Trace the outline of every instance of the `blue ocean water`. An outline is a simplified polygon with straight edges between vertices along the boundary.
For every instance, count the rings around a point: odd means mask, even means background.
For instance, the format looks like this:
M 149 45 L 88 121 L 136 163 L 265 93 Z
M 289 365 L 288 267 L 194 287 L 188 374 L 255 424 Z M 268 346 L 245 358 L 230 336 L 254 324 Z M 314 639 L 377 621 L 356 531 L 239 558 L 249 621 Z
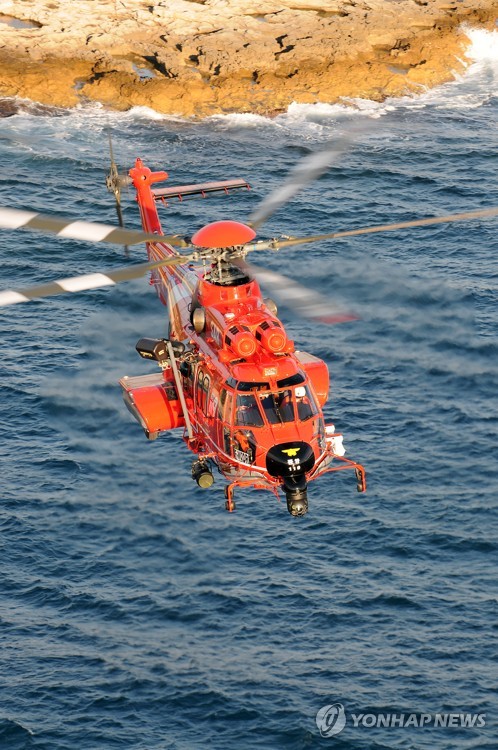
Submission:
M 347 455 L 365 463 L 369 493 L 357 495 L 353 477 L 330 475 L 310 485 L 310 515 L 296 520 L 271 495 L 238 492 L 236 514 L 225 514 L 221 480 L 206 492 L 190 481 L 191 456 L 176 434 L 148 443 L 122 403 L 118 378 L 152 371 L 133 350 L 140 336 L 165 336 L 168 320 L 146 279 L 107 289 L 2 309 L 1 318 L 1 654 L 0 747 L 10 750 L 170 750 L 253 748 L 338 748 L 342 750 L 498 748 L 497 556 L 497 322 L 496 219 L 347 239 L 262 255 L 256 261 L 303 281 L 360 315 L 358 322 L 331 327 L 313 325 L 281 312 L 295 342 L 328 361 L 333 391 L 326 413 L 344 434 Z M 497 205 L 498 34 L 472 32 L 474 62 L 460 80 L 413 98 L 335 106 L 295 106 L 274 120 L 249 115 L 214 117 L 199 123 L 137 109 L 121 114 L 88 107 L 66 113 L 16 102 L 17 113 L 0 122 L 1 204 L 114 223 L 114 208 L 103 181 L 108 167 L 106 128 L 111 128 L 117 161 L 127 169 L 139 155 L 150 167 L 169 171 L 174 184 L 242 176 L 252 184 L 252 192 L 173 205 L 163 211 L 163 230 L 190 233 L 219 217 L 243 220 L 299 159 L 362 122 L 351 149 L 318 181 L 280 211 L 260 231 L 263 237 L 325 232 Z M 3 289 L 126 264 L 122 249 L 23 232 L 4 232 L 0 238 Z M 485 713 L 484 727 L 355 727 L 352 714 L 386 714 Z M 314 718 L 320 708 L 336 703 L 344 705 L 348 722 L 339 734 L 322 738 Z M 126 224 L 140 226 L 132 192 L 124 196 Z M 143 260 L 143 248 L 132 248 L 132 260 Z

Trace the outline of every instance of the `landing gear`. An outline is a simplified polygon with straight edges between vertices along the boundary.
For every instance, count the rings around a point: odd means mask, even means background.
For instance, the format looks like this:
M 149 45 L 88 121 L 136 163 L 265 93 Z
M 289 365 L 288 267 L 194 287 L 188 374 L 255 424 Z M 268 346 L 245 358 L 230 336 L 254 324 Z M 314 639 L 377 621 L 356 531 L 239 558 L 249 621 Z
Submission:
M 214 478 L 206 461 L 200 460 L 196 460 L 192 465 L 192 477 L 201 488 L 208 488 L 212 486 L 214 482 Z
M 232 512 L 236 509 L 236 505 L 233 499 L 233 489 L 232 485 L 227 485 L 224 489 L 224 493 L 226 498 L 225 508 L 228 512 Z
M 357 481 L 357 492 L 366 492 L 366 478 L 365 471 L 362 466 L 355 469 L 355 473 Z

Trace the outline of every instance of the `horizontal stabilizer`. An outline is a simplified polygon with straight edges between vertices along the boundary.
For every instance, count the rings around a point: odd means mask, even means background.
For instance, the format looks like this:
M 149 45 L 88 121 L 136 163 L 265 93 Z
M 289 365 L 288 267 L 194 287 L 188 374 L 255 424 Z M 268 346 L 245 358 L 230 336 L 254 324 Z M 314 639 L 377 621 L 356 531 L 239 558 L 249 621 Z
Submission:
M 164 200 L 178 198 L 181 202 L 184 197 L 198 195 L 205 197 L 208 193 L 223 192 L 226 194 L 231 190 L 243 188 L 250 189 L 250 186 L 245 180 L 237 179 L 190 185 L 151 189 L 156 200 Z

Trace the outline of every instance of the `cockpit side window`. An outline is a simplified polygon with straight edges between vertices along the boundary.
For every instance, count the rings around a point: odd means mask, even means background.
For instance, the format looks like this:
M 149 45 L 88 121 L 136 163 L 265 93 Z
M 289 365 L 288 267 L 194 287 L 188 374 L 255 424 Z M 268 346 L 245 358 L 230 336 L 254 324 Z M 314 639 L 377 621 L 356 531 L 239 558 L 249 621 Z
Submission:
M 236 407 L 235 424 L 239 426 L 253 426 L 257 427 L 265 425 L 264 423 L 256 402 L 255 396 L 251 394 L 237 394 Z
M 226 397 L 224 405 L 224 422 L 231 423 L 231 417 L 233 397 L 232 393 L 229 391 L 226 392 Z
M 314 416 L 318 415 L 318 409 L 312 394 L 308 386 L 301 386 L 295 389 L 297 411 L 299 420 L 302 421 L 306 421 Z
M 218 405 L 218 416 L 220 420 L 223 420 L 223 414 L 224 406 L 227 396 L 227 391 L 223 388 L 221 389 Z

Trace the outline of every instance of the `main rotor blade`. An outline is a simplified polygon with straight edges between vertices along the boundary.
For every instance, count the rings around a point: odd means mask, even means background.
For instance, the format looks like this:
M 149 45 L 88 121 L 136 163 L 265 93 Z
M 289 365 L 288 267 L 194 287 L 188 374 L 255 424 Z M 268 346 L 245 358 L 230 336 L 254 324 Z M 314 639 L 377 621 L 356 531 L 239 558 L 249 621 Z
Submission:
M 178 265 L 189 261 L 192 256 L 175 256 L 167 259 L 150 263 L 136 264 L 104 272 L 81 275 L 16 290 L 10 290 L 0 291 L 0 307 L 16 304 L 36 299 L 60 294 L 68 292 L 77 292 L 115 285 L 121 282 L 139 278 L 149 271 L 161 267 Z
M 435 217 L 375 226 L 346 231 L 322 234 L 300 238 L 278 239 L 256 243 L 252 246 L 248 246 L 249 250 L 258 249 L 276 249 L 315 242 L 330 239 L 337 239 L 366 234 L 370 234 L 387 231 L 391 231 L 414 227 L 425 226 L 475 219 L 492 217 L 498 215 L 498 207 L 482 209 L 461 213 L 451 214 L 440 217 Z
M 116 210 L 118 221 L 120 228 L 124 228 L 124 222 L 122 210 L 121 205 L 121 200 L 116 197 L 116 203 L 115 201 Z
M 191 246 L 182 238 L 177 236 L 149 234 L 139 230 L 128 230 L 105 224 L 82 221 L 74 221 L 58 217 L 45 215 L 40 213 L 0 207 L 0 229 L 8 229 L 12 230 L 25 228 L 38 230 L 47 233 L 54 233 L 61 237 L 94 242 L 105 242 L 122 245 L 132 245 L 147 242 L 164 242 L 173 246 L 185 248 Z
M 324 323 L 333 324 L 357 320 L 359 316 L 339 308 L 326 297 L 315 290 L 312 290 L 281 274 L 243 262 L 237 261 L 237 265 L 256 278 L 258 282 L 268 289 L 278 302 L 284 305 L 302 317 Z
M 251 215 L 248 223 L 252 228 L 257 229 L 276 211 L 295 196 L 308 184 L 317 179 L 334 164 L 349 146 L 353 138 L 357 134 L 359 129 L 355 128 L 335 141 L 327 148 L 311 154 L 302 159 L 291 171 L 286 181 L 267 196 Z

